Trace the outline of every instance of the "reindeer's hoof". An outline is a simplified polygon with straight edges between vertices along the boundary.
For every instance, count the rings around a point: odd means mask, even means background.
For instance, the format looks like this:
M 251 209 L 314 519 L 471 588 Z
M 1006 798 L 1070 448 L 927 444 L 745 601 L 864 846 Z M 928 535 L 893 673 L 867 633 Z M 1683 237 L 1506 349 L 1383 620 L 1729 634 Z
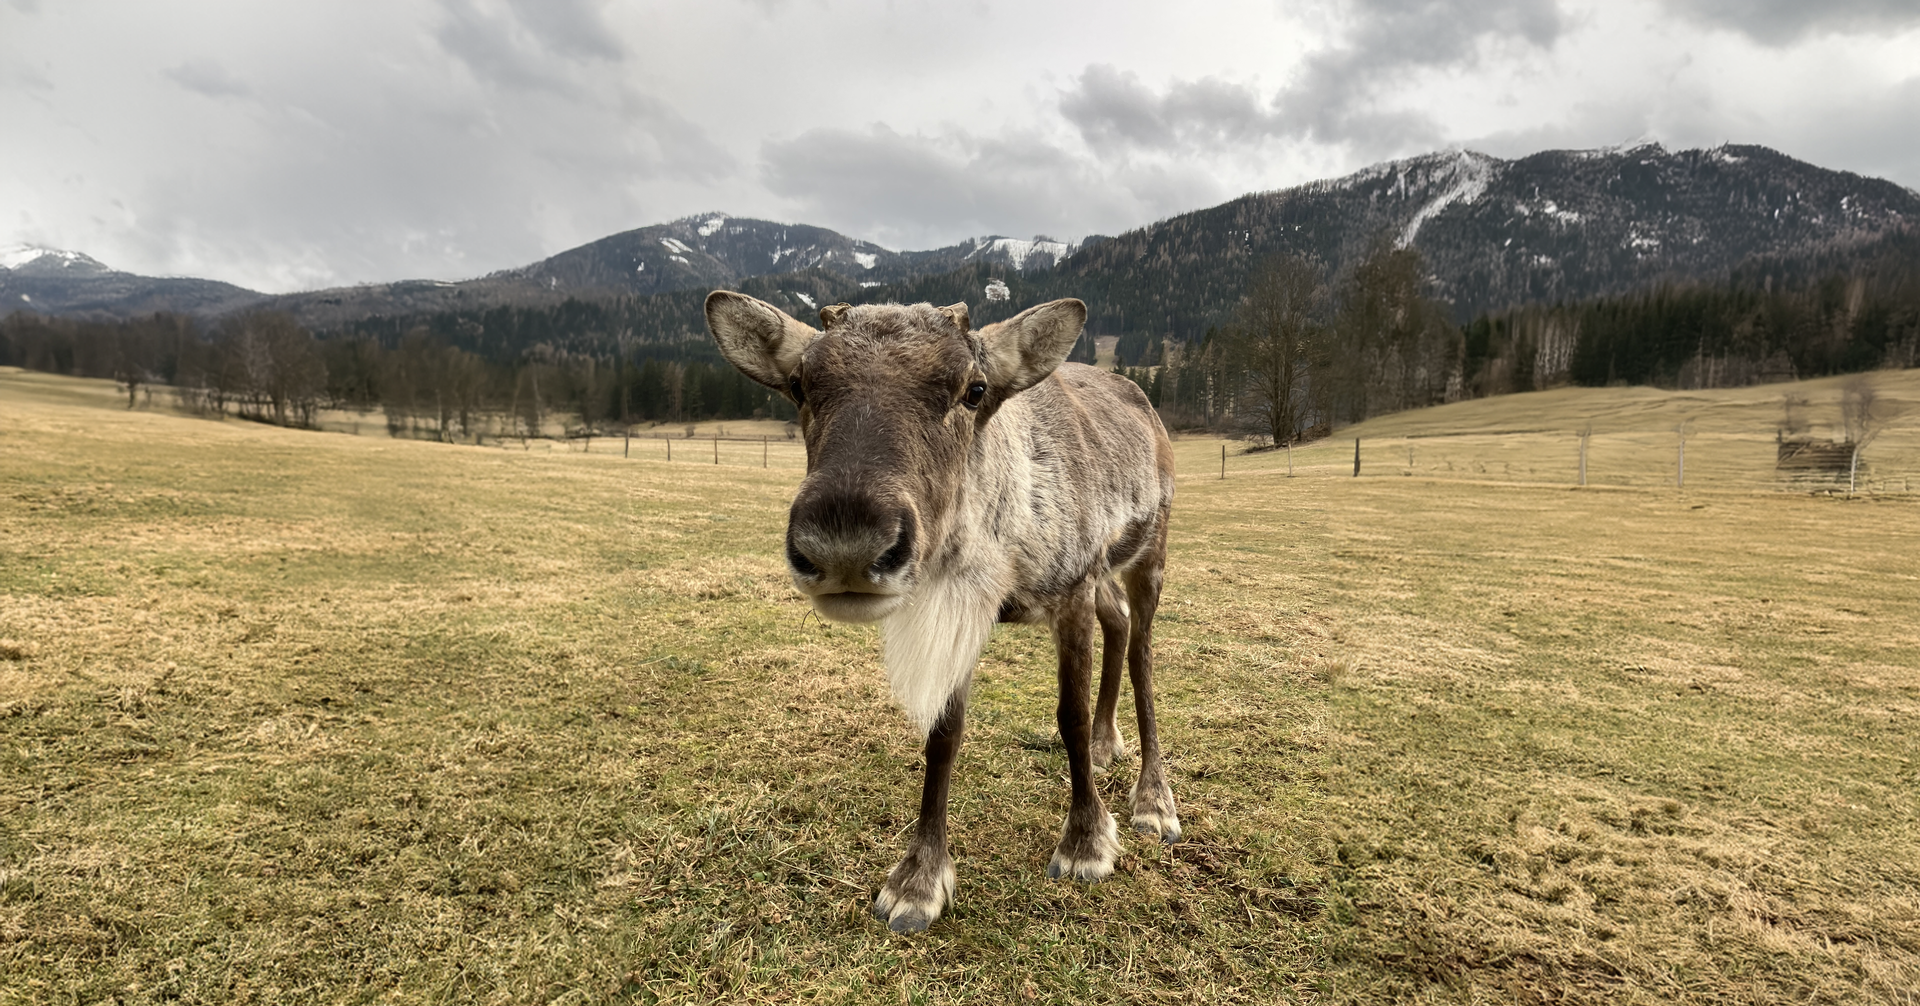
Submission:
M 1115 729 L 1112 733 L 1103 732 L 1097 733 L 1092 742 L 1090 752 L 1092 765 L 1096 772 L 1104 773 L 1114 761 L 1127 759 L 1129 753 L 1125 740 Z
M 1047 868 L 1047 874 L 1050 879 L 1070 878 L 1089 883 L 1099 882 L 1109 878 L 1113 871 L 1113 863 L 1121 849 L 1113 816 L 1102 811 L 1100 822 L 1091 828 L 1074 828 L 1071 818 Z
M 1180 841 L 1182 833 L 1177 814 L 1160 815 L 1136 810 L 1132 817 L 1132 827 L 1135 833 L 1143 836 L 1151 834 L 1157 836 L 1162 842 L 1175 843 Z
M 911 854 L 894 871 L 871 905 L 870 911 L 877 920 L 884 922 L 893 933 L 914 934 L 926 931 L 952 901 L 956 874 L 950 861 L 925 869 Z
M 1155 834 L 1164 842 L 1172 843 L 1180 841 L 1182 830 L 1171 791 L 1162 777 L 1157 783 L 1143 787 L 1136 782 L 1133 795 L 1131 819 L 1133 829 L 1138 835 Z

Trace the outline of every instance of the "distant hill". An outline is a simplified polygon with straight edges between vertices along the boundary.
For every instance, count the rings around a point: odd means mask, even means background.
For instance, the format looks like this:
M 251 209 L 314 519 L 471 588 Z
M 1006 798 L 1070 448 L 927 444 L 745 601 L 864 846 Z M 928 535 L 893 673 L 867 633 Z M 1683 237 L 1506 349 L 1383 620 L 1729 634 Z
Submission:
M 155 278 L 117 271 L 82 253 L 27 245 L 0 248 L 0 315 L 23 309 L 43 314 L 97 318 L 124 318 L 164 311 L 215 316 L 260 302 L 265 295 L 223 282 L 191 278 Z

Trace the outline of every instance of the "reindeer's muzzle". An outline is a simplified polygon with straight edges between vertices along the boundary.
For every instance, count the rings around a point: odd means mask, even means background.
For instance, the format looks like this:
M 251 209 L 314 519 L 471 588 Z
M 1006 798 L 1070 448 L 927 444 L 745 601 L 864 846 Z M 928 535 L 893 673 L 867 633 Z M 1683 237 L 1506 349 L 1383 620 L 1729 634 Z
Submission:
M 786 542 L 786 557 L 796 586 L 811 598 L 822 615 L 839 621 L 866 622 L 880 619 L 899 607 L 912 587 L 920 528 L 912 507 L 857 483 L 864 480 L 842 478 L 814 480 L 803 486 L 792 507 Z

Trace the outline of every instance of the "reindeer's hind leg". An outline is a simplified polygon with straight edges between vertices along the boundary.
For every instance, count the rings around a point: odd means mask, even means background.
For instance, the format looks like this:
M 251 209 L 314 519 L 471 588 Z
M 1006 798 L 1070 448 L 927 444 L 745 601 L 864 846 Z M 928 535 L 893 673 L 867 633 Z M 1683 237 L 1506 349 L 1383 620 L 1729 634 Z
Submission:
M 1116 710 L 1128 642 L 1128 608 L 1118 588 L 1110 578 L 1101 581 L 1096 592 L 1096 613 L 1102 632 L 1102 669 L 1094 715 L 1091 745 L 1091 759 L 1095 770 L 1105 770 L 1113 760 L 1126 757 L 1128 753 L 1125 741 L 1117 728 Z
M 1128 659 L 1138 721 L 1140 769 L 1132 793 L 1132 825 L 1135 832 L 1156 834 L 1166 841 L 1179 841 L 1181 829 L 1170 785 L 1167 780 L 1158 745 L 1153 686 L 1152 628 L 1162 588 L 1167 534 L 1167 514 L 1163 510 L 1154 541 L 1141 559 L 1122 574 L 1130 611 L 1130 631 Z
M 1060 603 L 1053 613 L 1053 634 L 1057 650 L 1059 696 L 1056 721 L 1070 762 L 1071 804 L 1064 830 L 1047 869 L 1050 878 L 1070 877 L 1085 881 L 1106 880 L 1121 849 L 1113 818 L 1105 806 L 1095 785 L 1090 751 L 1092 729 L 1088 703 L 1092 669 L 1092 641 L 1095 619 L 1095 582 L 1090 578 Z

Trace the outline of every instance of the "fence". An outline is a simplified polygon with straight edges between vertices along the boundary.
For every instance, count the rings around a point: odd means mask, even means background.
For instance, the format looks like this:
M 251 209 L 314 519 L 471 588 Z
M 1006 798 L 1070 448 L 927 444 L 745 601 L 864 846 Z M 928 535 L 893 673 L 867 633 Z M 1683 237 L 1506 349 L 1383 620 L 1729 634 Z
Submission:
M 1512 484 L 1575 486 L 1583 484 L 1592 487 L 1676 487 L 1701 491 L 1847 492 L 1847 470 L 1781 468 L 1777 438 L 1759 434 L 1694 433 L 1684 441 L 1674 432 L 1594 432 L 1585 438 L 1573 431 L 1521 430 L 1360 438 L 1360 478 L 1420 478 Z M 627 438 L 620 435 L 531 441 L 527 449 L 580 452 L 646 461 L 804 471 L 806 462 L 803 441 L 782 436 L 669 436 L 652 431 Z M 1354 440 L 1337 437 L 1293 448 L 1247 453 L 1240 446 L 1208 437 L 1176 440 L 1176 469 L 1181 479 L 1232 479 L 1251 476 L 1353 477 Z M 1863 448 L 1855 491 L 1862 495 L 1893 495 L 1920 492 L 1920 431 L 1891 431 Z M 512 439 L 491 442 L 511 448 L 522 446 Z
M 1700 490 L 1848 492 L 1849 467 L 1831 462 L 1814 467 L 1782 461 L 1781 443 L 1772 435 L 1716 432 L 1691 433 L 1683 440 L 1677 432 L 1595 432 L 1584 436 L 1574 431 L 1518 430 L 1359 438 L 1357 478 L 1421 477 L 1467 481 L 1602 487 L 1674 487 Z M 1920 430 L 1891 430 L 1862 447 L 1852 489 L 1862 495 L 1909 494 L 1920 488 Z M 1356 441 L 1337 438 L 1295 451 L 1296 470 L 1353 477 Z M 1236 456 L 1224 474 L 1285 471 L 1283 451 Z M 1843 458 L 1852 452 L 1827 450 Z
M 579 443 L 579 451 L 601 454 L 616 454 L 631 459 L 664 461 L 678 463 L 801 469 L 805 469 L 805 450 L 802 440 L 780 436 L 737 436 L 715 435 L 672 436 L 657 432 L 641 434 L 569 438 Z

